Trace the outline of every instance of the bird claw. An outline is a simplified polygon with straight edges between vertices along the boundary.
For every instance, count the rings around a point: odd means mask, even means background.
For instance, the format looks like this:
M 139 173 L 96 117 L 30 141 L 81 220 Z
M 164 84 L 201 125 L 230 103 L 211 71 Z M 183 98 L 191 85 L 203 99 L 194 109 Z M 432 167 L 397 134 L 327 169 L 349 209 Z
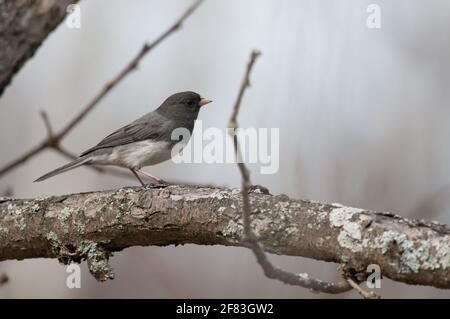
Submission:
M 167 182 L 162 180 L 158 180 L 160 181 L 153 181 L 146 184 L 145 184 L 144 188 L 147 189 L 164 188 L 169 186 L 171 184 Z

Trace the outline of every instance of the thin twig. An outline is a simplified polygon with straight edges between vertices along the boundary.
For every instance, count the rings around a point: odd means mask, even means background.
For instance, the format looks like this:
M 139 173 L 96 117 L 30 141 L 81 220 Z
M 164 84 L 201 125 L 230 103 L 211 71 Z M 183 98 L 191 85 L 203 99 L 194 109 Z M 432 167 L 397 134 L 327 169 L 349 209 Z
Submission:
M 244 162 L 239 160 L 242 156 L 240 145 L 237 136 L 233 131 L 238 127 L 237 120 L 237 116 L 239 112 L 241 102 L 245 91 L 250 85 L 250 74 L 253 66 L 256 60 L 260 55 L 260 51 L 254 50 L 251 54 L 243 81 L 240 88 L 238 96 L 233 108 L 232 114 L 229 121 L 230 134 L 233 138 L 235 154 L 238 159 L 238 165 L 242 179 L 242 183 L 243 215 L 244 231 L 249 247 L 255 255 L 257 260 L 267 277 L 281 281 L 287 284 L 299 286 L 310 289 L 314 291 L 334 294 L 346 292 L 354 288 L 346 281 L 336 282 L 326 282 L 318 279 L 312 278 L 307 274 L 297 274 L 285 271 L 272 265 L 264 251 L 256 235 L 251 228 L 251 223 L 250 218 L 251 210 L 249 198 L 249 192 L 251 184 L 250 179 L 249 172 Z
M 350 278 L 346 278 L 346 280 L 349 284 L 351 286 L 364 298 L 367 299 L 379 299 L 379 296 L 377 295 L 372 291 L 367 291 L 360 287 L 355 281 Z
M 41 110 L 40 113 L 41 118 L 42 118 L 47 131 L 48 137 L 49 139 L 54 137 L 54 135 L 51 123 L 50 122 L 48 115 L 45 110 Z
M 124 67 L 120 73 L 104 86 L 104 88 L 64 127 L 63 127 L 59 133 L 55 134 L 51 137 L 49 136 L 41 142 L 22 155 L 4 166 L 0 170 L 0 177 L 24 163 L 31 158 L 48 148 L 53 148 L 60 144 L 61 140 L 109 93 L 118 84 L 132 71 L 136 69 L 139 63 L 144 56 L 176 31 L 180 29 L 185 20 L 199 7 L 203 0 L 196 0 L 170 27 L 151 43 L 145 43 L 144 45 L 134 58 Z M 44 115 L 41 114 L 46 124 L 47 131 L 50 132 L 51 127 L 47 126 L 48 118 Z

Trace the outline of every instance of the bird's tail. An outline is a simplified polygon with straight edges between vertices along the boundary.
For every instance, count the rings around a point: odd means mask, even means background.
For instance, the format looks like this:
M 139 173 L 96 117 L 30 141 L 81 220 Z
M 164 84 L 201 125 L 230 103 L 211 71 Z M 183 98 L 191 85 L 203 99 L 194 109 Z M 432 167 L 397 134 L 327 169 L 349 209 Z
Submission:
M 83 157 L 81 157 L 71 162 L 56 169 L 51 171 L 35 180 L 34 182 L 38 182 L 43 181 L 49 178 L 67 171 L 71 170 L 84 164 L 89 161 L 89 158 Z

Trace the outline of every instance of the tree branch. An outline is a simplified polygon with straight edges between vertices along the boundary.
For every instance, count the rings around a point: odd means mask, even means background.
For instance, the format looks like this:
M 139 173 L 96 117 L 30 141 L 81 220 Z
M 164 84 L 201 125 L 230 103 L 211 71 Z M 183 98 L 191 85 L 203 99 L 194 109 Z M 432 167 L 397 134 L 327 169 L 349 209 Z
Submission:
M 18 72 L 28 59 L 32 57 L 43 41 L 61 22 L 66 17 L 66 9 L 69 4 L 78 2 L 78 0 L 5 0 L 0 3 L 0 46 L 3 50 L 0 50 L 0 97 L 16 73 Z
M 249 196 L 249 192 L 251 188 L 250 173 L 242 159 L 242 154 L 240 144 L 235 130 L 238 127 L 237 118 L 242 100 L 246 89 L 250 87 L 250 74 L 255 63 L 261 52 L 257 50 L 251 52 L 244 77 L 229 121 L 230 134 L 233 139 L 234 150 L 237 159 L 237 163 L 241 176 L 241 191 L 243 203 L 243 218 L 245 238 L 264 272 L 267 277 L 278 280 L 287 284 L 299 286 L 319 292 L 332 293 L 340 293 L 352 290 L 352 286 L 347 281 L 343 281 L 335 283 L 327 282 L 311 277 L 307 273 L 299 274 L 291 273 L 278 268 L 272 265 L 264 251 L 264 249 L 257 236 L 253 231 L 251 227 L 251 209 Z
M 64 127 L 57 133 L 53 134 L 53 136 L 49 136 L 40 143 L 23 154 L 0 169 L 0 177 L 4 175 L 38 154 L 44 150 L 57 147 L 63 139 L 88 113 L 114 88 L 129 74 L 136 69 L 139 63 L 148 53 L 172 34 L 180 29 L 185 20 L 199 7 L 203 0 L 197 0 L 163 33 L 155 40 L 151 43 L 146 43 L 132 60 L 120 71 L 118 75 L 105 85 L 103 89 Z
M 90 260 L 91 270 L 99 279 L 112 276 L 106 261 L 109 253 L 133 246 L 184 244 L 241 246 L 250 247 L 245 238 L 242 217 L 242 197 L 239 190 L 208 187 L 171 185 L 164 188 L 147 189 L 138 187 L 70 195 L 24 199 L 0 198 L 0 260 L 46 257 L 57 258 L 63 262 Z M 368 265 L 378 264 L 384 277 L 409 284 L 426 285 L 450 289 L 450 229 L 441 224 L 410 220 L 391 214 L 305 200 L 293 200 L 284 195 L 273 196 L 265 193 L 256 186 L 249 194 L 252 218 L 251 226 L 266 252 L 284 255 L 300 256 L 344 264 L 347 271 L 364 276 Z

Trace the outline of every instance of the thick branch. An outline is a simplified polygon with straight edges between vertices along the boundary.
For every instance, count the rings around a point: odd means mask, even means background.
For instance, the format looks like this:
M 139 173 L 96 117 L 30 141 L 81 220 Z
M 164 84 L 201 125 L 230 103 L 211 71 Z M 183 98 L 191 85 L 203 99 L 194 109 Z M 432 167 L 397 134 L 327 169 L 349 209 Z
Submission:
M 78 2 L 78 0 L 6 0 L 0 2 L 0 49 L 0 89 L 0 97 L 6 87 L 10 83 L 13 76 L 36 51 L 43 41 L 51 32 L 64 18 L 66 14 L 66 9 L 69 4 Z
M 111 271 L 106 262 L 109 253 L 133 246 L 184 244 L 242 246 L 249 247 L 244 235 L 242 220 L 242 197 L 239 190 L 206 187 L 173 185 L 163 188 L 146 189 L 137 187 L 106 191 L 33 199 L 16 199 L 0 198 L 0 260 L 46 257 L 59 259 L 64 262 L 77 261 L 88 259 L 91 270 L 99 278 L 111 276 Z M 441 288 L 450 288 L 450 229 L 440 224 L 409 220 L 396 215 L 304 200 L 293 200 L 284 195 L 273 196 L 265 193 L 261 188 L 253 187 L 249 197 L 252 217 L 252 228 L 266 251 L 277 254 L 301 256 L 344 264 L 347 271 L 362 275 L 369 264 L 379 264 L 383 276 L 406 283 L 435 286 Z

